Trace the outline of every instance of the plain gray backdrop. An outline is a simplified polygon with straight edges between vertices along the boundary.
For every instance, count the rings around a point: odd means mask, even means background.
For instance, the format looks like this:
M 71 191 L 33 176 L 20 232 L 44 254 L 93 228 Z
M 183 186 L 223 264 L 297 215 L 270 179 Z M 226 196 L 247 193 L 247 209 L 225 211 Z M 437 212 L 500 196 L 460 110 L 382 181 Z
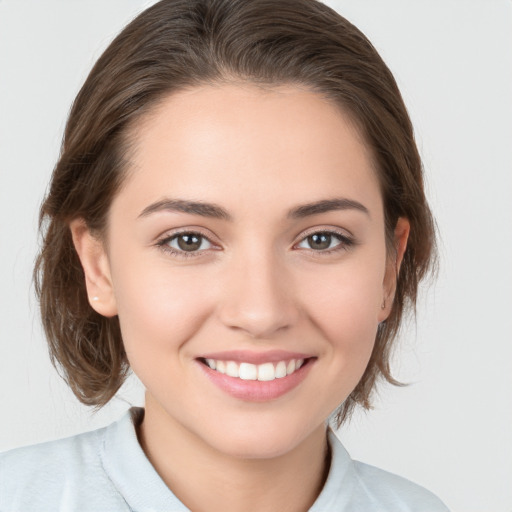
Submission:
M 440 273 L 437 282 L 421 294 L 417 323 L 410 323 L 401 336 L 394 364 L 396 377 L 412 384 L 406 388 L 382 387 L 373 412 L 358 415 L 338 433 L 353 457 L 412 479 L 439 495 L 454 512 L 512 512 L 512 154 L 512 3 L 508 0 L 332 0 L 327 2 L 366 33 L 393 71 L 408 105 L 425 165 L 429 197 L 440 228 Z M 31 271 L 37 248 L 37 212 L 55 162 L 68 109 L 86 75 L 107 44 L 134 15 L 153 2 L 140 0 L 0 0 L 0 403 L 1 407 L 0 450 L 70 435 L 102 426 L 116 419 L 131 404 L 142 405 L 142 387 L 133 377 L 115 400 L 95 416 L 78 403 L 50 365 L 31 285 Z

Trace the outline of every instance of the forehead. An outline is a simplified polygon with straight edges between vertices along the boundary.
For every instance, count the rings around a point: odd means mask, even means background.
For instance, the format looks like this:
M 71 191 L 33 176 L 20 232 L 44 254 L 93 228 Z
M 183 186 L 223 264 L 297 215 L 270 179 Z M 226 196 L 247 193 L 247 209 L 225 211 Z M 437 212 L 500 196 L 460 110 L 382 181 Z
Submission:
M 286 208 L 294 203 L 309 202 L 329 196 L 355 196 L 380 209 L 380 193 L 370 151 L 349 116 L 318 93 L 294 86 L 281 86 L 264 89 L 248 84 L 224 84 L 197 87 L 172 94 L 162 101 L 132 129 L 133 149 L 130 172 L 119 198 L 129 195 L 141 208 L 163 196 L 180 197 L 210 201 L 244 209 L 252 206 L 271 208 L 276 204 Z

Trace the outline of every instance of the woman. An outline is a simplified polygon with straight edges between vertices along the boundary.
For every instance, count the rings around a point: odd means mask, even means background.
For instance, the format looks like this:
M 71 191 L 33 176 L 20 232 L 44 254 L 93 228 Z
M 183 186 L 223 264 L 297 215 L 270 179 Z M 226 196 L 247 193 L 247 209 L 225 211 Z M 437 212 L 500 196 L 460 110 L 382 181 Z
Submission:
M 366 38 L 352 25 L 321 3 L 305 0 L 165 0 L 148 9 L 123 30 L 97 62 L 72 107 L 61 152 L 41 214 L 46 236 L 35 272 L 43 319 L 53 360 L 61 368 L 73 392 L 85 404 L 101 407 L 113 397 L 131 368 L 146 387 L 145 408 L 134 408 L 116 424 L 87 434 L 8 452 L 1 457 L 0 510 L 345 510 L 447 510 L 430 492 L 404 479 L 352 460 L 326 425 L 331 415 L 339 426 L 358 404 L 369 409 L 372 390 L 380 376 L 395 384 L 389 368 L 389 351 L 406 307 L 414 304 L 418 283 L 430 267 L 434 244 L 433 223 L 424 195 L 420 161 L 408 116 L 392 75 Z

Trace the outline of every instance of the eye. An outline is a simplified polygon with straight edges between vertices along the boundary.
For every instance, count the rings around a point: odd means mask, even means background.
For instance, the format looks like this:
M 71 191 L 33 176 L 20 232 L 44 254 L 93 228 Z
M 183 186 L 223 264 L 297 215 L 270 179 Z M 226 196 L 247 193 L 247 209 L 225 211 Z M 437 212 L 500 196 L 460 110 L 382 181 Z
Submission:
M 321 231 L 310 234 L 305 238 L 296 246 L 300 248 L 309 249 L 320 252 L 331 252 L 332 250 L 345 249 L 353 245 L 353 241 L 346 236 L 336 232 L 326 231 Z
M 180 253 L 184 256 L 189 255 L 184 253 L 193 253 L 211 249 L 214 245 L 203 235 L 196 232 L 183 232 L 165 238 L 158 242 L 158 245 L 164 249 L 174 253 Z

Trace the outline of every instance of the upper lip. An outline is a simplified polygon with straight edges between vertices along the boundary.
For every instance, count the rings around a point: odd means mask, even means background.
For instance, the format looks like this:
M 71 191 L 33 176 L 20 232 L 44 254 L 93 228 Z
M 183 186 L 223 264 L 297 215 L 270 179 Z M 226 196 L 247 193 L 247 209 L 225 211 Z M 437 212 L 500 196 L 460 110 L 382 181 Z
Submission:
M 214 352 L 200 355 L 199 359 L 209 359 L 226 361 L 245 362 L 255 364 L 260 364 L 268 362 L 273 362 L 288 361 L 294 359 L 307 359 L 313 357 L 312 355 L 303 353 L 280 350 L 273 350 L 261 352 L 242 350 L 229 350 L 231 351 Z

